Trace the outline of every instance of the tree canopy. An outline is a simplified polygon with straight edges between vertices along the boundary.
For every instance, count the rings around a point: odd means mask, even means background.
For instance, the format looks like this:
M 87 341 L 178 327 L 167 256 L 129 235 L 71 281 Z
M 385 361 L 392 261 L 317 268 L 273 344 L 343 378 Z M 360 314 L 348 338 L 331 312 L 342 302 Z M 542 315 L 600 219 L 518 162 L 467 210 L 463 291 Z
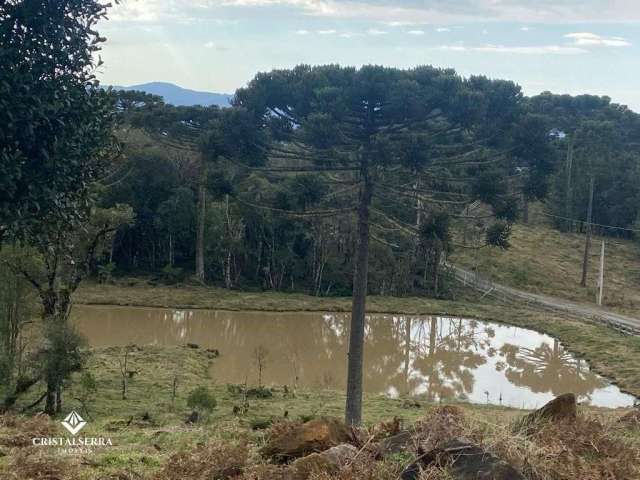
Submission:
M 11 0 L 0 4 L 0 153 L 0 234 L 21 234 L 21 226 L 45 217 L 51 212 L 70 215 L 74 209 L 66 207 L 87 197 L 89 185 L 105 170 L 104 160 L 111 146 L 113 108 L 109 96 L 98 88 L 94 75 L 100 45 L 104 40 L 95 30 L 97 22 L 105 17 L 108 5 L 96 0 L 33 1 Z

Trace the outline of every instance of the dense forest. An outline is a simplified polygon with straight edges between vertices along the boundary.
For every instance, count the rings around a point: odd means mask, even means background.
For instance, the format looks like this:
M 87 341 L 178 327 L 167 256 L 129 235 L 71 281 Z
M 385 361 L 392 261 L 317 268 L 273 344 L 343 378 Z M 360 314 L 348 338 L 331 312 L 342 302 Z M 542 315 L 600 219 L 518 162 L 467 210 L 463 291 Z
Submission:
M 112 247 L 95 267 L 103 280 L 113 275 L 150 275 L 168 283 L 190 279 L 197 270 L 197 252 L 201 252 L 200 280 L 233 288 L 305 291 L 318 295 L 349 295 L 351 291 L 357 227 L 349 208 L 357 203 L 357 173 L 347 169 L 334 151 L 335 160 L 311 166 L 293 151 L 263 156 L 263 152 L 246 144 L 246 137 L 235 123 L 246 109 L 238 98 L 232 108 L 174 107 L 141 92 L 112 92 L 117 101 L 122 152 L 101 201 L 106 208 L 123 203 L 132 206 L 136 221 L 118 230 Z M 509 225 L 516 221 L 528 222 L 528 203 L 539 199 L 545 210 L 558 229 L 584 231 L 592 177 L 594 181 L 592 224 L 604 235 L 631 236 L 640 209 L 640 122 L 637 114 L 605 97 L 556 95 L 547 92 L 528 99 L 511 83 L 514 111 L 510 126 L 498 125 L 504 112 L 493 112 L 496 128 L 470 148 L 448 132 L 437 149 L 415 136 L 410 150 L 397 153 L 408 168 L 397 175 L 388 172 L 374 192 L 369 292 L 387 295 L 418 293 L 449 296 L 450 278 L 441 261 L 453 248 L 508 248 Z M 411 168 L 411 162 L 422 162 L 422 172 Z M 252 136 L 268 135 L 255 126 Z

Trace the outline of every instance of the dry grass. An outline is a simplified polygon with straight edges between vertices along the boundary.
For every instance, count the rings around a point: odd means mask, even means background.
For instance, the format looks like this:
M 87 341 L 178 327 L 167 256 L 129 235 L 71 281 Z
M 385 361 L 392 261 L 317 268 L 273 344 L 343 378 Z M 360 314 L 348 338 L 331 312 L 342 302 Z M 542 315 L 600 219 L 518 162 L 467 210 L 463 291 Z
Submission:
M 587 289 L 580 286 L 585 239 L 583 234 L 567 234 L 554 229 L 544 221 L 543 217 L 535 215 L 529 225 L 515 224 L 512 229 L 511 246 L 508 250 L 484 248 L 477 258 L 478 271 L 503 284 L 529 291 L 586 303 L 595 303 L 599 264 L 601 238 L 593 237 Z M 629 240 L 606 238 L 604 306 L 624 314 L 640 315 L 640 245 Z M 471 269 L 477 264 L 473 249 L 458 248 L 450 259 L 455 263 Z
M 11 448 L 16 447 L 25 447 L 31 445 L 33 438 L 53 436 L 56 430 L 54 423 L 47 415 L 39 414 L 32 417 L 26 417 L 7 414 L 0 416 L 0 445 Z
M 582 407 L 575 422 L 543 423 L 528 435 L 513 429 L 524 413 L 516 410 L 496 410 L 470 406 L 434 406 L 428 408 L 420 420 L 408 426 L 411 436 L 407 452 L 389 455 L 383 460 L 376 459 L 375 448 L 359 448 L 357 457 L 336 470 L 311 472 L 310 480 L 397 480 L 402 470 L 414 460 L 419 452 L 426 452 L 453 438 L 463 438 L 479 445 L 487 451 L 508 462 L 521 471 L 527 480 L 631 480 L 640 478 L 640 433 L 635 426 L 619 421 L 624 412 Z M 220 427 L 211 425 L 187 443 L 155 454 L 160 468 L 136 473 L 125 465 L 115 469 L 94 468 L 100 463 L 97 457 L 66 458 L 26 445 L 21 441 L 13 442 L 5 468 L 0 463 L 0 479 L 5 480 L 184 480 L 290 480 L 286 465 L 272 465 L 256 453 L 265 440 L 265 435 L 251 435 L 245 430 L 235 431 L 224 437 L 219 437 Z M 28 436 L 47 432 L 49 421 L 38 417 L 32 419 L 15 416 L 0 417 L 0 427 L 5 434 L 21 435 L 21 428 L 28 429 Z M 396 432 L 397 421 L 393 420 L 361 430 L 361 438 L 375 438 L 372 447 L 383 438 Z M 452 478 L 445 468 L 429 466 L 421 473 L 420 480 L 448 480 Z M 267 435 L 281 435 L 298 423 L 294 422 L 278 422 Z M 123 464 L 131 461 L 129 457 L 122 457 Z M 127 449 L 139 448 L 131 445 Z
M 371 457 L 365 456 L 359 456 L 352 462 L 340 469 L 337 473 L 333 474 L 325 472 L 313 472 L 308 480 L 397 480 L 400 470 L 397 464 L 382 462 L 376 462 Z
M 181 480 L 185 479 L 196 480 L 210 480 L 231 478 L 242 474 L 247 461 L 248 451 L 246 446 L 233 444 L 217 440 L 203 445 L 199 445 L 194 449 L 188 451 L 176 453 L 170 457 L 165 466 L 154 478 L 154 480 Z
M 63 457 L 43 454 L 32 447 L 31 448 L 19 449 L 12 452 L 10 461 L 8 467 L 4 473 L 0 469 L 0 479 L 5 480 L 80 480 L 80 472 L 76 464 Z
M 552 422 L 542 422 L 530 435 L 514 430 L 515 420 L 488 421 L 473 414 L 463 417 L 456 417 L 455 427 L 460 436 L 472 440 L 488 451 L 509 462 L 521 471 L 528 480 L 628 480 L 640 478 L 640 438 L 618 421 L 620 415 L 600 410 L 581 410 L 575 421 Z M 444 416 L 432 417 L 431 430 L 451 429 L 451 419 Z

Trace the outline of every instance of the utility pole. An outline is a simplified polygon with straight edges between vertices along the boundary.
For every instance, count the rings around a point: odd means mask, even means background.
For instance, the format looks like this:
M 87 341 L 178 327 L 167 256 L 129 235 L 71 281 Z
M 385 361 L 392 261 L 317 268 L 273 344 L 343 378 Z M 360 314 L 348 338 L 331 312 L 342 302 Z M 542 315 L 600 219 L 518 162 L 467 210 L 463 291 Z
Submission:
M 573 137 L 570 133 L 568 136 L 568 141 L 566 161 L 566 181 L 565 204 L 566 230 L 571 232 L 572 228 L 572 221 L 570 220 L 571 216 L 571 202 L 572 198 L 571 179 L 572 168 L 573 158 Z
M 599 290 L 598 294 L 597 303 L 600 307 L 602 304 L 603 295 L 604 275 L 604 268 L 605 246 L 605 241 L 603 237 L 601 247 L 600 263 L 599 282 Z
M 581 284 L 582 287 L 586 287 L 587 279 L 588 268 L 590 248 L 591 244 L 592 222 L 593 198 L 594 194 L 594 189 L 595 179 L 592 174 L 590 181 L 590 189 L 588 206 L 586 228 L 586 237 L 583 264 Z

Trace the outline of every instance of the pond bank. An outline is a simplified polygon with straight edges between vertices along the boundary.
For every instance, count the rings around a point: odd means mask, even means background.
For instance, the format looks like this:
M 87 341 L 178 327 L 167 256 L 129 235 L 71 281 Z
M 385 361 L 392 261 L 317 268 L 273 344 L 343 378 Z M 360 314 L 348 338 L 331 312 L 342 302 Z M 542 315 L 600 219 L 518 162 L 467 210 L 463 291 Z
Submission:
M 484 299 L 470 297 L 455 301 L 451 301 L 411 297 L 390 297 L 370 296 L 368 302 L 368 311 L 372 313 L 431 314 L 483 319 L 533 329 L 557 338 L 573 354 L 588 361 L 593 371 L 609 379 L 627 393 L 640 397 L 640 337 L 629 336 L 602 325 L 597 325 L 565 317 L 559 314 L 537 311 L 523 307 L 499 305 Z M 316 297 L 295 293 L 230 291 L 222 288 L 195 286 L 153 286 L 142 280 L 132 279 L 117 285 L 88 283 L 82 285 L 73 300 L 81 304 L 118 305 L 199 309 L 277 311 L 308 311 L 349 312 L 352 301 L 347 297 Z

